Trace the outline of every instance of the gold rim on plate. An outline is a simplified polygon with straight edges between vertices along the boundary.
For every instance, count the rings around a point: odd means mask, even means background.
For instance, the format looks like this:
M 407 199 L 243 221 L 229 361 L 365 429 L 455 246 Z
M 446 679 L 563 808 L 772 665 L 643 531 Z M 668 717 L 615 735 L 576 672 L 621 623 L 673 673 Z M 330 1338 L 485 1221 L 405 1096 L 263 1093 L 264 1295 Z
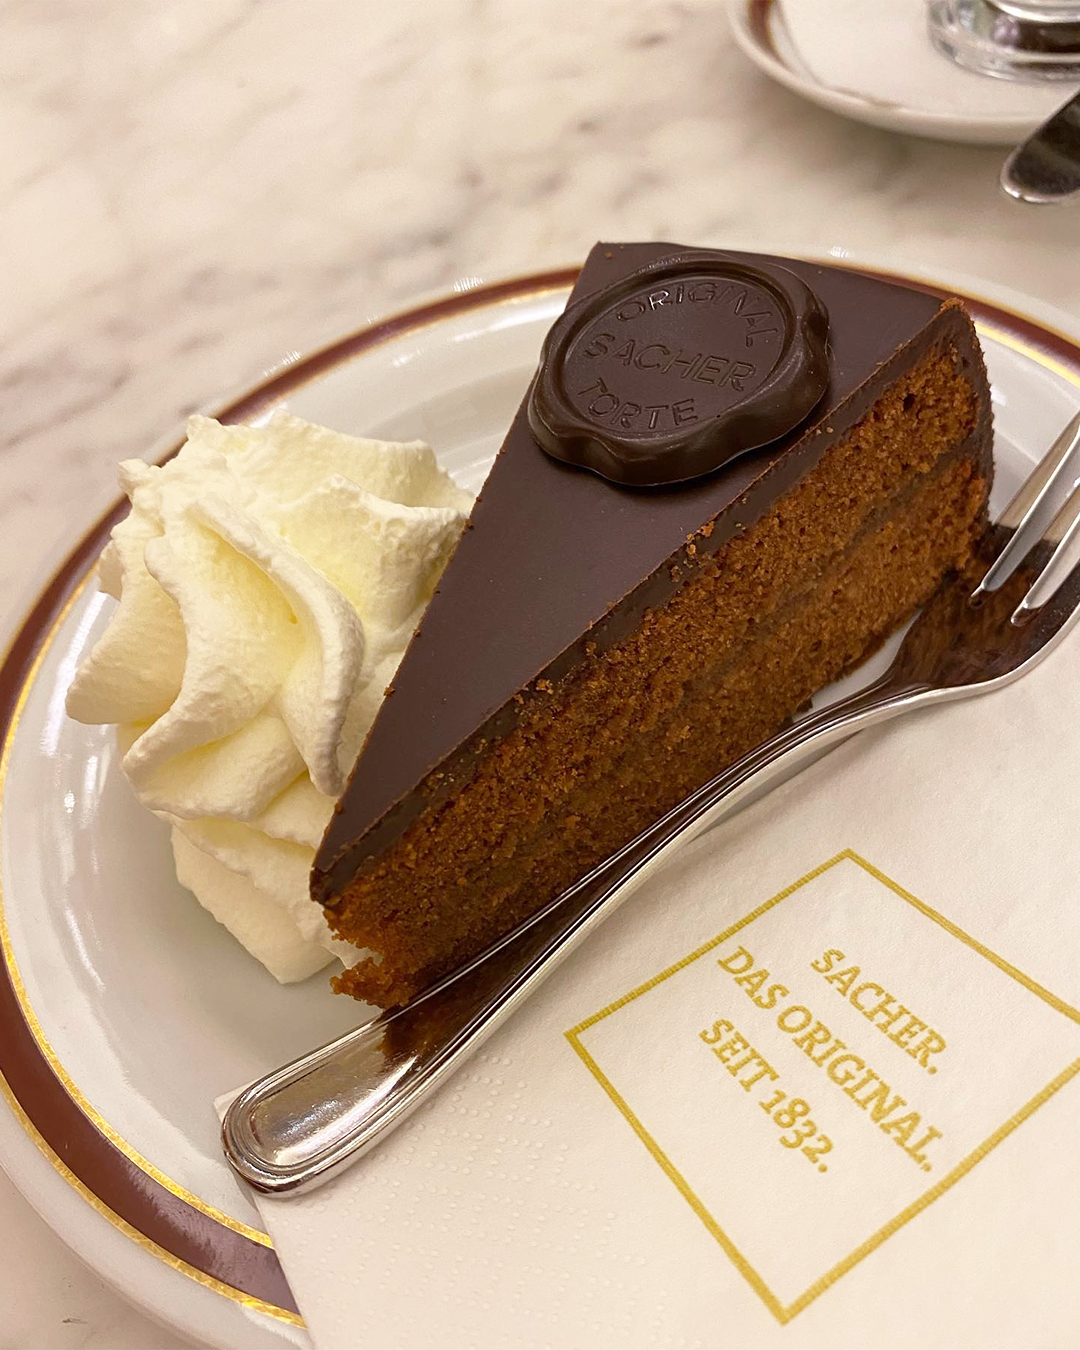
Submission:
M 136 1150 L 97 1112 L 53 1051 L 29 1001 L 12 948 L 0 892 L 0 1089 L 20 1124 L 62 1178 L 119 1231 L 172 1268 L 241 1305 L 299 1327 L 303 1323 L 268 1234 L 236 1220 L 179 1184 Z M 335 368 L 383 344 L 471 310 L 571 288 L 579 269 L 570 267 L 476 287 L 373 322 L 274 373 L 212 411 L 220 419 L 233 422 L 251 419 Z M 50 645 L 93 575 L 99 551 L 126 508 L 121 500 L 83 537 L 43 590 L 0 665 L 0 809 L 10 751 L 25 704 Z M 1080 342 L 980 296 L 951 290 L 920 278 L 822 259 L 828 265 L 839 265 L 938 294 L 961 294 L 971 309 L 982 333 L 1080 387 Z M 170 458 L 184 441 L 181 435 L 162 458 Z

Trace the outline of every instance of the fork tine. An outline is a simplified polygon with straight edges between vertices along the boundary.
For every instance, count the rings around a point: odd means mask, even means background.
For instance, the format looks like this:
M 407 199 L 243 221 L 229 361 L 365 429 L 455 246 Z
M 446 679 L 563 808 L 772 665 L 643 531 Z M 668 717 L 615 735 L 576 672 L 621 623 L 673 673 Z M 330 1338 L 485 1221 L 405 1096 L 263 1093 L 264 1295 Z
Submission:
M 1022 485 L 997 522 L 998 526 L 1013 530 L 1012 535 L 973 593 L 973 598 L 999 589 L 1014 569 L 1016 563 L 1030 551 L 1023 538 L 1026 528 L 1046 499 L 1052 487 L 1080 441 L 1080 413 L 1077 413 L 1061 432 L 1048 452 Z
M 1033 555 L 1040 545 L 1053 546 L 1047 557 L 1034 559 L 1032 580 L 1026 594 L 1012 615 L 1012 623 L 1019 623 L 1038 610 L 1049 597 L 1043 594 L 1049 582 L 1051 572 L 1057 562 L 1067 551 L 1080 526 L 1080 483 L 1077 483 L 1067 499 L 1048 526 L 1038 544 L 1034 545 L 1029 554 Z

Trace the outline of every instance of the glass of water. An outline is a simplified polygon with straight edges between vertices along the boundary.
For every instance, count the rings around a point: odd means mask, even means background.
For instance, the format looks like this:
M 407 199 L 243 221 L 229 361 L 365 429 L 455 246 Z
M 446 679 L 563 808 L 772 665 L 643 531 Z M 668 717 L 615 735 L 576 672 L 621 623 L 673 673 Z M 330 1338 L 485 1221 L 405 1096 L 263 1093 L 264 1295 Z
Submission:
M 962 67 L 999 78 L 1030 81 L 1071 80 L 1080 84 L 1080 0 L 927 0 L 929 32 L 935 47 Z

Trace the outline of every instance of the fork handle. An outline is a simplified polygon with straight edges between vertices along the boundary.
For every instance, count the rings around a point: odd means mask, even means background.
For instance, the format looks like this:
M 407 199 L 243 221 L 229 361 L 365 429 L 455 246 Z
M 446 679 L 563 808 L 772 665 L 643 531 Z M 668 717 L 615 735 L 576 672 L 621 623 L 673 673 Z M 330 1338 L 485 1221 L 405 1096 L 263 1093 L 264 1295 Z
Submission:
M 723 771 L 528 921 L 464 967 L 405 1006 L 382 1013 L 372 1021 L 246 1087 L 234 1100 L 223 1117 L 222 1136 L 226 1157 L 238 1175 L 260 1192 L 277 1195 L 313 1189 L 331 1178 L 381 1140 L 453 1072 L 540 983 L 667 856 L 677 841 L 701 832 L 725 812 L 809 754 L 907 709 L 923 690 L 900 686 L 887 676 L 875 684 L 792 725 Z

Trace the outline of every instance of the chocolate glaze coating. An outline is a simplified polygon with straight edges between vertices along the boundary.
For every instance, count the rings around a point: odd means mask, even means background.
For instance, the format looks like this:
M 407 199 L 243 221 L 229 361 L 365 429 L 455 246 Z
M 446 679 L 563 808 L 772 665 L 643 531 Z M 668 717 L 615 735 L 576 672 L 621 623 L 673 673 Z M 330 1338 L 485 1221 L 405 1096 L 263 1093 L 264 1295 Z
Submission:
M 655 259 L 620 280 L 569 305 L 549 333 L 529 399 L 529 424 L 540 445 L 555 458 L 589 469 L 614 482 L 634 486 L 655 486 L 688 481 L 714 471 L 733 458 L 774 441 L 801 423 L 823 394 L 829 377 L 826 347 L 828 316 L 818 296 L 789 269 L 773 264 L 752 264 L 734 255 L 698 250 Z
M 821 297 L 830 317 L 827 387 L 811 416 L 784 437 L 690 483 L 647 489 L 626 488 L 570 466 L 541 451 L 521 406 L 472 513 L 472 517 L 395 677 L 317 854 L 312 875 L 312 897 L 330 905 L 366 861 L 394 842 L 431 802 L 467 779 L 487 743 L 511 730 L 540 682 L 558 681 L 594 651 L 602 651 L 634 629 L 646 609 L 664 603 L 702 560 L 769 510 L 871 406 L 882 391 L 936 342 L 950 342 L 979 395 L 982 422 L 971 440 L 984 443 L 990 400 L 974 333 L 960 303 L 832 266 L 730 252 L 754 268 L 784 266 Z M 672 244 L 598 244 L 591 252 L 574 290 L 572 302 L 620 280 L 645 265 L 686 251 Z M 441 775 L 435 789 L 427 777 L 437 768 Z

